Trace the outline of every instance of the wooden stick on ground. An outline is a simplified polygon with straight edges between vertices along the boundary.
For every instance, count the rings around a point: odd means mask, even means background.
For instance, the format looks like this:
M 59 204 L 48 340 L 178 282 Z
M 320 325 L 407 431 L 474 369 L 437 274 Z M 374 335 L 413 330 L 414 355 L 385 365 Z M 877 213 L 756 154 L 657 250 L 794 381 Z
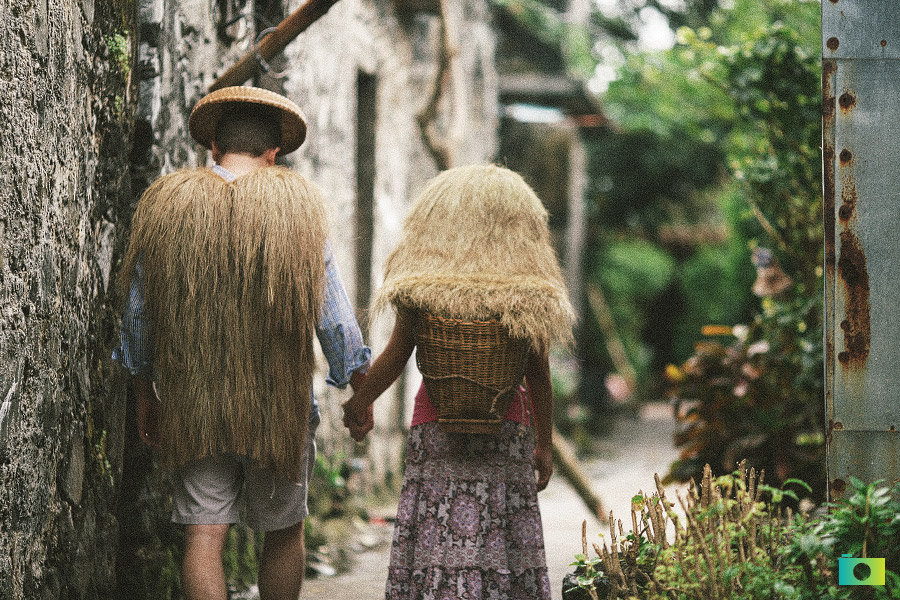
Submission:
M 257 53 L 265 62 L 269 60 L 284 49 L 290 42 L 326 13 L 339 0 L 308 0 L 282 21 L 276 28 L 213 83 L 209 88 L 210 92 L 229 86 L 241 85 L 256 74 L 260 67 L 257 57 Z
M 607 519 L 604 512 L 601 500 L 596 496 L 592 489 L 589 481 L 578 464 L 575 452 L 571 445 L 554 426 L 552 450 L 554 461 L 560 473 L 570 484 L 591 512 L 600 522 L 605 523 Z

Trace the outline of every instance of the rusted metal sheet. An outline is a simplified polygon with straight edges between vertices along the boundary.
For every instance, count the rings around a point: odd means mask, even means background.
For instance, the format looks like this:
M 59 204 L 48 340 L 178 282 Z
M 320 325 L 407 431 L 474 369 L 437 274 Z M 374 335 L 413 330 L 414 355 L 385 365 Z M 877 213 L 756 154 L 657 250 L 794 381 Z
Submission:
M 887 431 L 849 431 L 835 430 L 832 434 L 831 444 L 834 451 L 840 455 L 840 459 L 830 465 L 829 480 L 829 498 L 836 499 L 843 497 L 850 487 L 850 477 L 855 477 L 867 482 L 882 480 L 889 486 L 898 482 L 900 470 L 900 435 Z
M 900 322 L 900 105 L 900 3 L 895 0 L 822 0 L 823 95 L 823 187 L 825 239 L 825 369 L 828 467 L 832 493 L 839 496 L 850 475 L 865 479 L 900 480 L 900 437 Z
M 900 58 L 900 39 L 897 34 L 900 27 L 900 3 L 895 0 L 822 0 L 823 58 L 891 58 L 895 59 Z

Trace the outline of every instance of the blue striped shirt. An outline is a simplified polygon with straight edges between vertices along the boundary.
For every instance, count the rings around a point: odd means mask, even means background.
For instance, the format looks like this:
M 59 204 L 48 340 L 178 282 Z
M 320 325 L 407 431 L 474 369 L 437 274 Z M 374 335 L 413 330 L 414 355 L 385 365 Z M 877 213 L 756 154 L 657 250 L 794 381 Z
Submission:
M 371 349 L 364 344 L 363 337 L 348 297 L 342 283 L 330 244 L 326 242 L 324 250 L 325 268 L 325 284 L 323 301 L 316 327 L 316 334 L 330 369 L 325 382 L 342 389 L 349 383 L 351 375 L 356 371 L 365 372 L 368 368 L 371 358 Z M 123 315 L 120 336 L 120 346 L 113 351 L 113 358 L 121 363 L 131 374 L 143 377 L 149 380 L 153 380 L 153 324 L 151 318 L 144 311 L 144 282 L 142 266 L 138 263 L 131 283 L 128 300 Z M 235 179 L 234 175 L 217 164 L 213 169 L 229 182 Z M 318 406 L 313 396 L 310 420 L 318 419 Z

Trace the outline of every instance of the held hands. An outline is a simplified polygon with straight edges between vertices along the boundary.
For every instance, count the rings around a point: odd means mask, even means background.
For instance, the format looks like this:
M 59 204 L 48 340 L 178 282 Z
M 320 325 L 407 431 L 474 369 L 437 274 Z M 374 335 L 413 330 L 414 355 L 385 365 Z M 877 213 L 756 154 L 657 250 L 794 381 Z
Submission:
M 548 447 L 536 446 L 534 453 L 534 465 L 537 476 L 537 491 L 543 491 L 547 486 L 552 474 L 553 467 L 552 450 Z
M 362 408 L 357 400 L 357 396 L 354 395 L 351 399 L 342 404 L 343 412 L 343 425 L 348 428 L 351 436 L 356 442 L 361 442 L 374 427 L 374 413 L 372 403 Z

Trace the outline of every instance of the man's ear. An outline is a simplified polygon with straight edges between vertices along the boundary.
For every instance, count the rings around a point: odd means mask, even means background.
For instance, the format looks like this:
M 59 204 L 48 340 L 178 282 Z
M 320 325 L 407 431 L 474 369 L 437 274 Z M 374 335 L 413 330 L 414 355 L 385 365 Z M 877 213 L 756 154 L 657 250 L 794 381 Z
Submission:
M 222 158 L 223 154 L 217 143 L 213 140 L 211 143 L 211 149 L 212 153 L 213 161 L 218 164 Z
M 274 166 L 276 157 L 280 149 L 279 146 L 275 148 L 271 148 L 265 151 L 262 156 L 263 156 L 269 166 Z

